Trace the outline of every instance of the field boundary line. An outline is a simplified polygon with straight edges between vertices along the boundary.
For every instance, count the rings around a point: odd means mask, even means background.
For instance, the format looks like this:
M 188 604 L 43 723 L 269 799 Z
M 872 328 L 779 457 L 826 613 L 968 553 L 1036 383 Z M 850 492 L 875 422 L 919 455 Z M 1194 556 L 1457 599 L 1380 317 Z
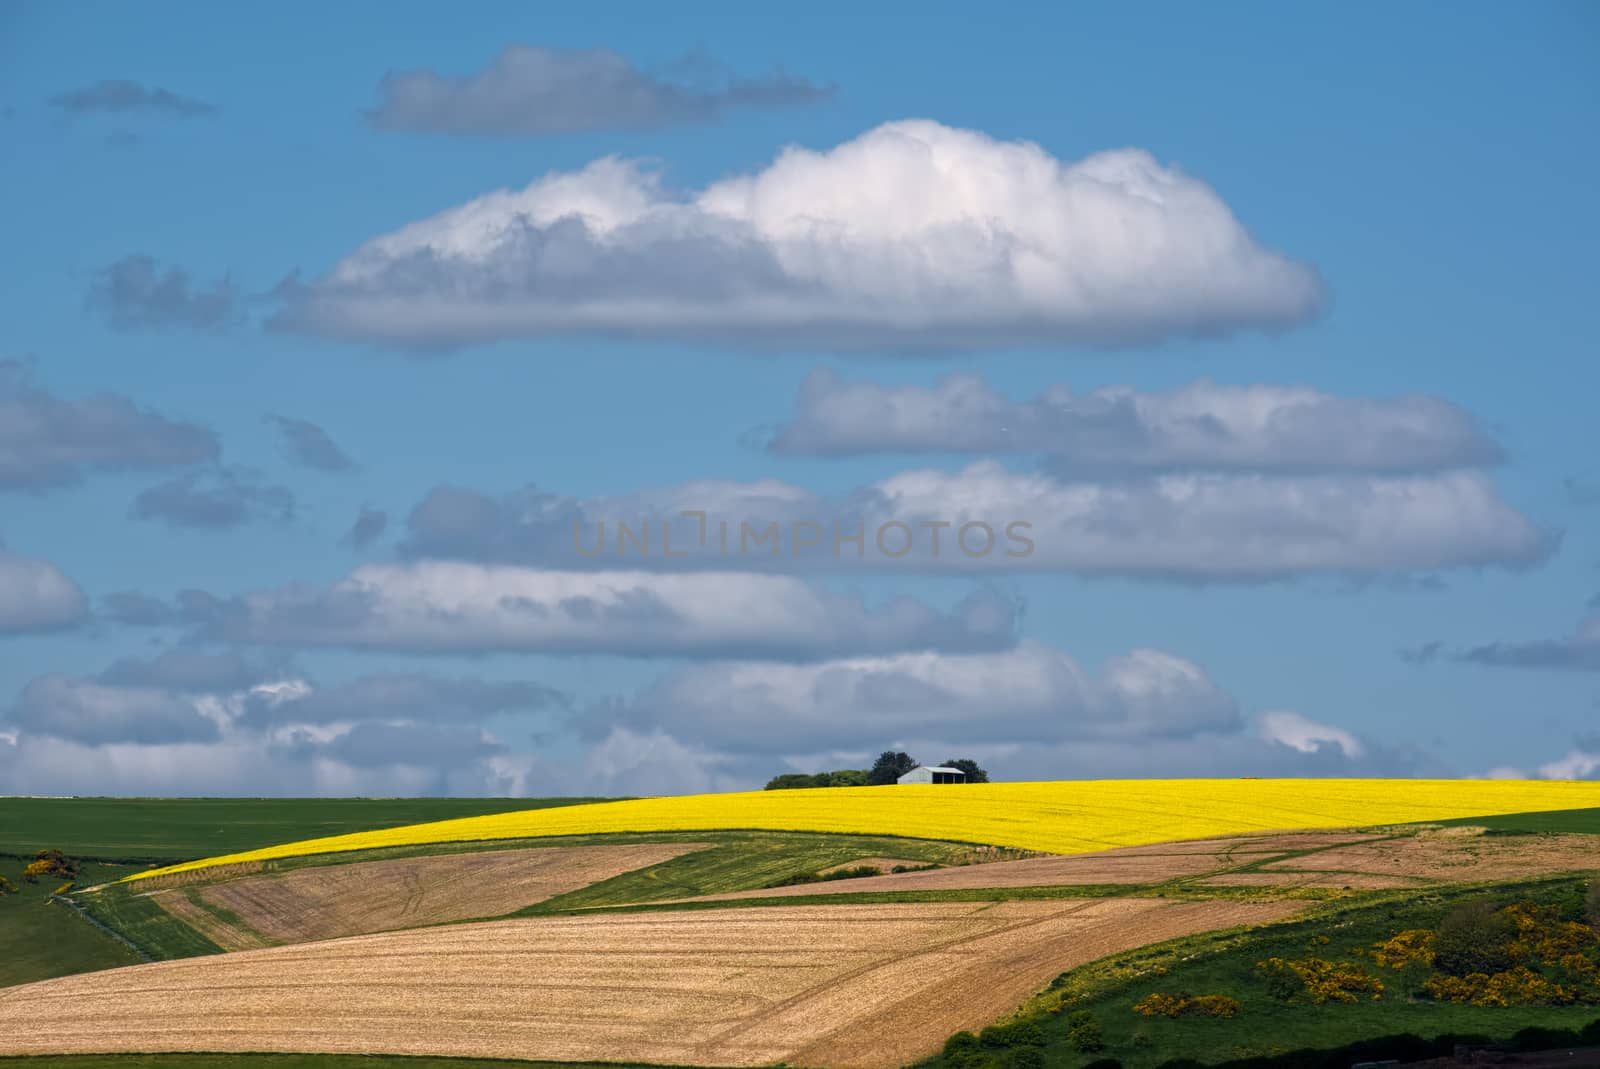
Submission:
M 57 903 L 67 908 L 83 920 L 128 948 L 145 963 L 153 963 L 158 960 L 126 936 L 90 915 L 86 909 L 71 899 L 61 895 L 51 895 L 47 901 Z

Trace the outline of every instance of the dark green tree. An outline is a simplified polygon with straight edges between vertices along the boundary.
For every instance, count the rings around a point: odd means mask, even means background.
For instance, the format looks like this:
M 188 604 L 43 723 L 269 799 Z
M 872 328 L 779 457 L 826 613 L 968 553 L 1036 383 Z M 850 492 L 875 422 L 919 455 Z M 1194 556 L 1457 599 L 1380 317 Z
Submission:
M 943 766 L 958 769 L 966 773 L 964 783 L 984 783 L 989 782 L 989 774 L 972 759 L 966 758 L 952 759 L 943 762 Z
M 1510 945 L 1517 935 L 1514 922 L 1491 902 L 1479 900 L 1460 905 L 1446 914 L 1439 925 L 1435 939 L 1435 967 L 1440 971 L 1457 977 L 1475 973 L 1493 974 L 1510 968 L 1516 963 Z
M 815 775 L 798 773 L 776 775 L 766 784 L 765 789 L 770 790 L 811 788 L 821 785 L 817 781 L 819 777 Z M 828 774 L 824 773 L 820 776 L 825 779 Z
M 884 751 L 877 759 L 868 774 L 867 781 L 869 785 L 883 785 L 895 783 L 899 777 L 920 764 L 903 751 Z

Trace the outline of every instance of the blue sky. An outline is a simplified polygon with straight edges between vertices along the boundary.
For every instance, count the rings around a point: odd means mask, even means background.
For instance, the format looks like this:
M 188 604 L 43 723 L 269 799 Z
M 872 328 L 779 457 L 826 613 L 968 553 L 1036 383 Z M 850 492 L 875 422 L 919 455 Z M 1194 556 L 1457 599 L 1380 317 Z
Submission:
M 1098 7 L 809 7 L 804 16 L 743 8 L 598 6 L 577 14 L 514 6 L 341 5 L 336 11 L 20 4 L 0 15 L 0 104 L 7 196 L 0 393 L 0 744 L 0 791 L 186 793 L 672 791 L 754 785 L 780 770 L 852 764 L 891 744 L 931 761 L 971 751 L 1005 779 L 1112 774 L 1597 774 L 1600 562 L 1593 278 L 1600 19 L 1589 4 L 1343 6 L 1286 14 L 1273 5 Z M 599 568 L 561 551 L 572 522 L 627 521 L 715 501 L 733 518 L 1026 519 L 1043 532 L 1030 565 L 636 560 Z M 800 389 L 819 367 L 832 370 L 827 442 L 787 453 L 766 444 L 803 417 Z M 296 462 L 272 416 L 314 424 L 349 462 L 330 471 Z M 395 247 L 366 243 L 474 201 L 481 215 Z M 765 183 L 740 218 L 697 196 L 742 175 Z M 927 407 L 947 375 L 1006 410 Z M 362 507 L 386 514 L 384 534 L 360 549 L 343 540 Z M 84 399 L 107 394 L 143 413 L 110 429 Z M 129 623 L 126 591 L 169 605 L 162 623 Z M 897 423 L 843 406 L 848 385 L 904 416 Z M 506 597 L 543 603 L 539 627 L 504 619 Z M 575 174 L 511 206 L 479 197 Z M 606 157 L 649 162 L 619 179 L 590 166 Z M 563 597 L 606 603 L 595 631 Z M 810 152 L 803 174 L 773 165 L 788 145 Z M 209 610 L 171 609 L 182 590 L 205 591 Z M 600 215 L 547 207 L 581 193 Z M 183 677 L 173 651 L 216 676 Z M 352 581 L 375 600 L 347 613 Z M 1249 421 L 1279 407 L 1271 434 Z

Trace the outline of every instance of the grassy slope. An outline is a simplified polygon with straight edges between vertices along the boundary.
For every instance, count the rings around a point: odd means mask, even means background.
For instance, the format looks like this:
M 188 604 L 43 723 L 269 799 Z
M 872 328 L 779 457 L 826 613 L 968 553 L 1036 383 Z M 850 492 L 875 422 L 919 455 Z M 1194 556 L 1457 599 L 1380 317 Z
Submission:
M 1483 827 L 1502 832 L 1590 834 L 1600 834 L 1600 808 L 1590 808 L 1453 819 L 1439 822 L 1446 825 Z
M 1581 894 L 1582 881 L 1558 880 L 1516 887 L 1400 893 L 1379 904 L 1329 907 L 1304 920 L 1246 933 L 1211 933 L 1120 955 L 1062 975 L 1053 989 L 1036 998 L 1022 1014 L 1040 1023 L 1047 1036 L 1047 1066 L 1077 1066 L 1097 1058 L 1117 1058 L 1126 1069 L 1149 1069 L 1182 1055 L 1210 1064 L 1246 1057 L 1281 1055 L 1296 1050 L 1335 1048 L 1361 1040 L 1409 1032 L 1427 1038 L 1456 1033 L 1500 1042 L 1531 1026 L 1578 1030 L 1600 1017 L 1597 1006 L 1482 1008 L 1406 998 L 1398 973 L 1366 966 L 1390 987 L 1383 1000 L 1353 1004 L 1287 1005 L 1268 997 L 1254 965 L 1265 957 L 1350 959 L 1354 952 L 1407 928 L 1432 927 L 1451 904 L 1469 898 L 1558 901 Z M 1242 1002 L 1244 1011 L 1234 1019 L 1143 1017 L 1130 1007 L 1155 992 L 1228 995 Z M 1068 1016 L 1078 1009 L 1092 1012 L 1102 1027 L 1107 1049 L 1091 1055 L 1077 1053 L 1067 1040 Z M 941 1057 L 925 1064 L 943 1065 Z
M 503 799 L 418 798 L 386 799 L 248 799 L 46 798 L 0 797 L 0 854 L 31 855 L 44 848 L 57 848 L 74 857 L 114 860 L 180 861 L 257 848 L 306 838 L 463 817 L 600 801 L 592 798 Z
M 59 976 L 138 963 L 138 956 L 63 905 L 48 901 L 49 895 L 61 882 L 52 878 L 30 885 L 20 879 L 24 862 L 17 859 L 0 859 L 0 874 L 8 878 L 20 893 L 0 895 L 0 987 Z M 127 869 L 102 865 L 86 865 L 81 878 L 88 880 L 116 879 Z
M 863 857 L 897 857 L 921 863 L 959 864 L 973 856 L 972 848 L 957 844 L 870 836 L 757 832 L 701 833 L 637 837 L 647 841 L 697 841 L 713 843 L 710 849 L 694 852 L 652 867 L 624 874 L 557 897 L 523 912 L 546 913 L 572 909 L 649 902 L 761 888 L 793 876 L 813 873 Z M 825 885 L 836 889 L 848 886 L 848 880 Z M 599 837 L 602 842 L 620 837 Z

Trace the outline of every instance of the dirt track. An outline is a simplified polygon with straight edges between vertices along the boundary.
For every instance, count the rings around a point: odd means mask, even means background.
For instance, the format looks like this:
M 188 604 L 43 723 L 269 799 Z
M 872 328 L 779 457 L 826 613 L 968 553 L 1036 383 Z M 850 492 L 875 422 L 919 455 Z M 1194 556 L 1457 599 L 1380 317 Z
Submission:
M 0 990 L 0 1053 L 179 1051 L 361 1052 L 591 1060 L 635 1060 L 700 1065 L 756 1065 L 778 1061 L 817 1066 L 894 1067 L 934 1051 L 955 1030 L 980 1027 L 1014 1008 L 1063 970 L 1115 952 L 1203 930 L 1279 919 L 1297 908 L 1294 903 L 1173 902 L 1156 899 L 1093 899 L 1064 902 L 940 903 L 782 907 L 525 919 L 372 935 L 125 968 Z
M 295 869 L 279 874 L 250 875 L 203 887 L 157 891 L 150 898 L 227 950 L 240 950 L 504 915 L 563 893 L 704 848 L 697 842 L 516 849 L 395 859 Z M 188 898 L 191 894 L 224 913 L 221 917 Z M 222 918 L 236 915 L 242 925 Z

